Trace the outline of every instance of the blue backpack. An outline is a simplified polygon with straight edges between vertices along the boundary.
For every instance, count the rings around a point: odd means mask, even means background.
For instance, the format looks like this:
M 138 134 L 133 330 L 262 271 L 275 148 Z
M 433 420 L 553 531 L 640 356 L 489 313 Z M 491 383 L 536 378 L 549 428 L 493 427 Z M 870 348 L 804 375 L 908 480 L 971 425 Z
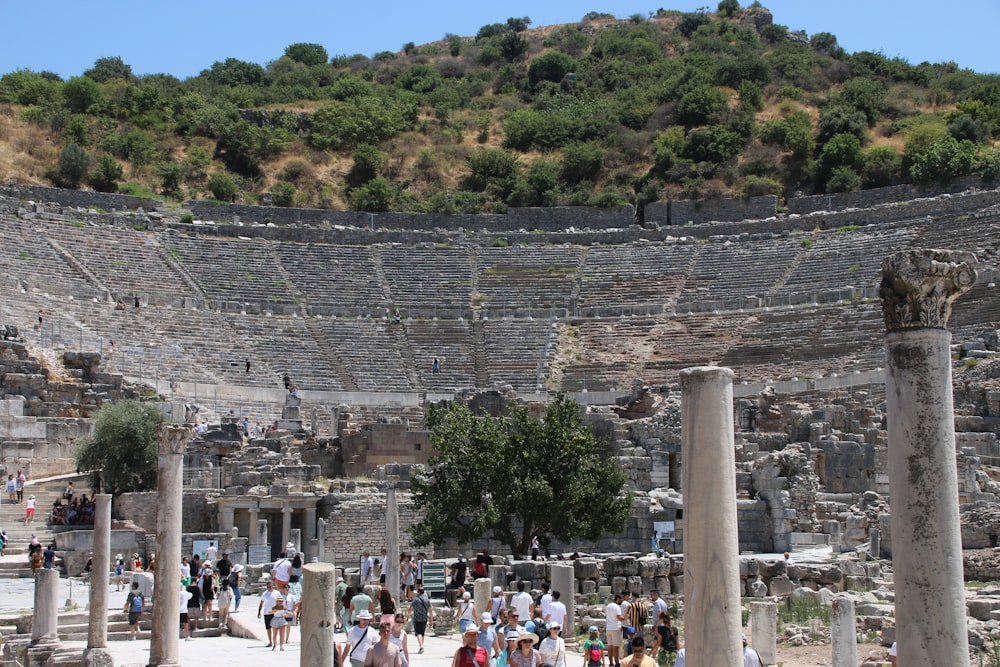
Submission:
M 135 594 L 132 599 L 130 608 L 130 612 L 141 613 L 143 608 L 143 599 L 141 594 Z

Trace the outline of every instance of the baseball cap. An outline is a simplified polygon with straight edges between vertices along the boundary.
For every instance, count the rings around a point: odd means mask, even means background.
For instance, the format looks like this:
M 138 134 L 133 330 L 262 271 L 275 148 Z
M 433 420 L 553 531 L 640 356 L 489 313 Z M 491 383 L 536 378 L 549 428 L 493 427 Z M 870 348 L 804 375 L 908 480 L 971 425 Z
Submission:
M 493 589 L 493 593 L 495 594 L 504 592 L 503 591 L 503 589 L 499 586 L 494 586 Z
M 597 633 L 598 631 L 598 627 L 593 625 L 589 627 L 588 632 L 591 633 Z
M 481 616 L 481 621 L 485 622 L 489 622 L 491 623 L 493 622 L 493 618 L 491 614 L 487 612 L 484 612 Z

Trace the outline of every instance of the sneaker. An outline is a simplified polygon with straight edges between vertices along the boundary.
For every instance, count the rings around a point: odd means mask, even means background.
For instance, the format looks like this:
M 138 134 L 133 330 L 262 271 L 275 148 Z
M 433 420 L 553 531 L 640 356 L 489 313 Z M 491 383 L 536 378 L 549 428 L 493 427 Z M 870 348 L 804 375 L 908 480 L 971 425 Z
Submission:
M 192 641 L 194 640 L 190 637 L 188 637 L 184 639 L 186 640 L 184 641 Z
M 420 647 L 418 651 L 419 655 L 420 654 L 424 653 L 424 647 Z

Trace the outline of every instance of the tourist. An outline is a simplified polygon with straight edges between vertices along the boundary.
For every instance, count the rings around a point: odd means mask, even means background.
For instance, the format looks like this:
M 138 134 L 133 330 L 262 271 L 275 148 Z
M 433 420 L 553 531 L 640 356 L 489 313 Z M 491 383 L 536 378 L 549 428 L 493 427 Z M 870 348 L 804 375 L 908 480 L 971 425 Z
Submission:
M 215 583 L 214 572 L 212 568 L 212 561 L 206 560 L 203 564 L 200 579 L 200 583 L 203 605 L 203 618 L 207 621 L 211 620 L 216 588 Z
M 246 357 L 245 362 L 245 373 L 248 377 L 249 376 L 251 372 L 251 361 L 249 357 Z
M 412 558 L 409 554 L 403 553 L 401 557 L 400 570 L 400 581 L 402 598 L 408 602 L 412 602 L 413 596 L 413 588 L 415 581 L 414 570 Z
M 380 623 L 378 630 L 378 641 L 372 645 L 365 658 L 363 665 L 366 667 L 401 667 L 402 663 L 401 653 L 397 646 L 391 642 L 391 624 L 387 623 Z
M 462 631 L 462 645 L 456 651 L 454 655 L 451 667 L 488 667 L 490 661 L 488 651 L 477 644 L 478 630 L 473 624 Z
M 371 582 L 374 566 L 373 561 L 368 552 L 366 550 L 361 557 L 360 562 L 361 586 L 363 587 Z
M 533 535 L 531 539 L 531 554 L 533 562 L 538 560 L 540 544 L 539 546 L 539 540 L 537 535 Z
M 136 638 L 136 634 L 141 613 L 143 609 L 143 596 L 140 594 L 138 581 L 134 581 L 131 585 L 131 589 L 128 595 L 124 606 L 124 610 L 128 615 L 129 635 L 127 640 L 134 641 Z
M 340 660 L 342 666 L 348 659 L 352 667 L 364 667 L 367 656 L 371 648 L 379 640 L 378 633 L 372 631 L 369 625 L 373 617 L 372 613 L 368 609 L 363 609 L 356 615 L 356 625 L 348 630 L 346 641 L 341 651 Z
M 218 553 L 217 547 L 215 545 L 214 541 L 210 541 L 209 545 L 205 551 L 205 557 L 206 561 L 216 562 Z
M 608 659 L 610 667 L 618 667 L 620 664 L 620 650 L 622 642 L 622 621 L 626 620 L 621 608 L 622 594 L 615 594 L 612 601 L 606 605 L 605 611 L 607 644 L 608 648 Z
M 350 602 L 349 607 L 351 615 L 351 621 L 355 623 L 359 620 L 361 612 L 368 612 L 370 621 L 374 616 L 374 603 L 371 597 L 365 591 L 363 586 L 357 594 L 353 596 Z
M 385 584 L 387 571 L 390 565 L 386 548 L 383 547 L 380 551 L 380 556 L 374 560 L 375 571 L 374 574 L 377 577 L 380 584 Z
M 567 615 L 567 610 L 564 603 L 560 599 L 561 595 L 559 591 L 552 591 L 552 601 L 549 606 L 549 610 L 548 614 L 545 618 L 546 622 L 549 627 L 554 623 L 558 623 L 562 627 L 565 623 Z
M 518 629 L 505 628 L 504 633 L 505 645 L 499 657 L 494 663 L 495 667 L 508 667 L 509 663 L 510 657 L 517 648 L 517 641 L 523 633 Z
M 267 647 L 273 648 L 273 639 L 271 626 L 274 615 L 274 610 L 276 601 L 281 598 L 280 593 L 275 589 L 273 581 L 269 580 L 266 583 L 266 589 L 261 595 L 258 610 L 258 618 L 263 618 L 268 641 Z
M 289 583 L 291 583 L 293 577 L 300 581 L 303 574 L 303 559 L 301 552 L 294 551 L 294 547 L 292 547 L 292 552 L 288 554 L 291 560 Z
M 142 561 L 140 556 L 137 552 L 133 554 L 132 561 L 132 572 L 143 572 Z
M 141 298 L 137 295 L 135 295 L 133 300 L 134 308 L 134 309 L 137 314 L 140 310 L 141 306 Z
M 629 625 L 639 630 L 646 624 L 649 614 L 647 607 L 638 591 L 633 591 L 631 600 L 625 613 L 629 621 Z
M 475 580 L 488 577 L 488 568 L 489 562 L 485 554 L 478 554 L 473 567 L 472 574 L 473 580 Z
M 423 552 L 418 552 L 417 556 L 415 576 L 415 585 L 423 585 L 424 568 L 426 561 L 426 554 Z
M 477 627 L 475 616 L 475 608 L 474 604 L 471 600 L 471 593 L 467 591 L 462 594 L 462 599 L 458 604 L 459 609 L 458 618 L 458 631 L 464 634 L 470 627 L 475 628 Z
M 221 627 L 228 627 L 228 619 L 233 599 L 233 593 L 228 578 L 221 579 L 216 601 L 217 601 L 219 622 Z
M 657 663 L 654 658 L 646 654 L 644 640 L 642 634 L 637 634 L 631 642 L 631 650 L 630 654 L 622 660 L 623 667 L 657 667 Z
M 17 503 L 23 502 L 24 489 L 26 484 L 26 477 L 22 471 L 18 469 L 15 479 L 16 499 Z
M 342 609 L 340 618 L 341 630 L 346 632 L 348 628 L 352 626 L 351 609 L 351 601 L 355 595 L 354 588 L 348 586 L 345 590 L 343 595 L 340 599 Z
M 280 589 L 289 582 L 292 567 L 292 563 L 283 553 L 274 564 L 271 571 L 274 581 L 275 587 Z
M 533 607 L 532 612 L 533 616 L 525 625 L 525 630 L 543 636 L 547 633 L 547 625 L 542 613 L 541 605 L 537 605 Z
M 553 598 L 550 592 L 550 585 L 544 582 L 541 586 L 542 594 L 539 600 L 538 606 L 541 610 L 541 614 L 544 620 L 548 621 L 549 608 L 553 600 Z
M 0 529 L 0 557 L 4 556 L 4 551 L 7 545 L 8 541 L 7 533 L 5 529 Z
M 897 643 L 894 641 L 889 650 L 888 654 L 890 661 L 891 667 L 897 667 Z
M 16 503 L 16 482 L 13 474 L 9 474 L 6 484 L 6 488 L 8 493 L 8 501 L 11 505 Z
M 654 620 L 658 619 L 662 613 L 669 613 L 669 610 L 666 601 L 660 597 L 658 590 L 654 589 L 650 591 L 650 601 L 652 605 L 651 613 Z
M 433 607 L 430 599 L 421 584 L 418 584 L 415 596 L 411 604 L 411 609 L 414 633 L 417 638 L 419 647 L 417 652 L 422 654 L 424 650 L 425 633 L 428 622 L 433 623 Z
M 44 569 L 54 569 L 55 551 L 55 543 L 51 542 L 46 548 L 43 553 L 43 565 Z
M 494 586 L 492 590 L 492 596 L 489 603 L 489 612 L 491 615 L 495 624 L 498 621 L 501 611 L 506 609 L 506 599 L 504 595 L 502 587 L 498 586 Z
M 670 654 L 676 651 L 678 646 L 678 631 L 676 627 L 672 626 L 671 619 L 669 612 L 664 611 L 659 614 L 655 631 L 655 640 L 651 652 L 654 658 L 658 660 L 661 649 L 668 653 L 668 659 Z
M 516 610 L 519 618 L 521 622 L 527 622 L 531 617 L 531 612 L 534 605 L 531 595 L 525 591 L 525 581 L 519 580 L 516 585 L 517 593 L 513 595 L 510 602 L 511 610 Z
M 456 591 L 456 595 L 464 593 L 464 585 L 466 578 L 467 568 L 467 564 L 463 556 L 459 555 L 457 559 L 449 568 L 449 574 L 451 578 L 448 588 Z
M 150 555 L 149 561 L 145 570 L 149 573 L 155 573 L 155 564 L 156 566 L 155 559 L 156 558 L 155 553 Z
M 588 632 L 590 637 L 583 644 L 584 661 L 583 663 L 584 667 L 603 667 L 604 663 L 604 654 L 605 646 L 598 636 L 599 632 L 597 626 L 590 626 Z
M 440 374 L 440 363 L 438 358 L 434 356 L 432 363 L 432 374 Z
M 681 647 L 678 651 L 673 667 L 686 667 L 686 652 L 685 648 Z
M 566 667 L 565 659 L 566 655 L 564 639 L 560 636 L 561 626 L 559 623 L 551 623 L 548 628 L 548 634 L 538 643 L 538 651 L 542 659 L 542 664 L 549 665 L 553 667 Z M 591 627 L 595 632 L 591 633 L 592 638 L 596 637 L 596 627 Z M 595 665 L 591 662 L 590 667 L 601 667 L 601 665 Z M 587 655 L 587 646 L 585 643 L 584 651 Z M 603 644 L 601 646 L 603 652 Z
M 185 589 L 190 595 L 187 601 L 187 616 L 188 628 L 187 639 L 190 640 L 193 633 L 198 630 L 198 622 L 201 616 L 201 590 L 195 581 Z
M 36 504 L 35 495 L 30 495 L 26 503 L 25 514 L 25 525 L 29 525 L 33 523 L 33 519 L 35 512 L 36 508 Z
M 396 612 L 396 604 L 394 599 L 385 582 L 382 582 L 378 597 L 380 615 L 380 625 L 386 623 L 391 624 Z
M 192 595 L 184 584 L 181 584 L 180 591 L 180 603 L 179 607 L 180 613 L 180 625 L 185 641 L 191 641 L 190 633 L 188 603 L 191 599 Z
M 481 616 L 479 630 L 477 637 L 477 645 L 487 650 L 494 659 L 500 654 L 501 648 L 501 642 L 497 632 L 493 627 L 493 619 L 489 612 L 484 612 Z
M 506 610 L 506 617 L 501 629 L 505 634 L 512 630 L 519 634 L 523 631 L 518 624 L 520 616 L 518 610 L 511 608 L 513 609 Z
M 299 577 L 293 574 L 286 588 L 285 596 L 286 602 L 286 606 L 292 614 L 292 624 L 298 624 L 301 609 L 302 595 L 302 587 Z
M 241 574 L 243 570 L 243 565 L 237 563 L 233 566 L 228 578 L 229 585 L 232 591 L 233 599 L 233 613 L 239 612 L 239 608 L 242 596 L 241 587 Z
M 284 597 L 279 595 L 275 600 L 272 610 L 272 618 L 269 628 L 269 645 L 273 651 L 280 646 L 280 650 L 284 652 L 285 632 L 288 628 L 289 622 Z
M 114 571 L 116 579 L 116 592 L 121 591 L 124 585 L 124 574 L 125 562 L 122 554 L 118 553 L 115 558 Z
M 233 566 L 228 553 L 223 553 L 222 558 L 216 563 L 216 567 L 220 580 L 227 579 L 231 572 Z
M 191 581 L 191 566 L 188 557 L 183 557 L 182 560 L 181 567 L 180 565 L 181 583 L 185 586 L 190 585 Z
M 344 600 L 348 587 L 343 577 L 339 576 L 336 580 L 334 595 L 335 607 L 335 632 L 343 630 L 342 618 L 345 607 Z
M 747 646 L 747 642 L 746 635 L 743 633 L 742 638 L 743 649 L 744 667 L 763 667 L 763 662 L 758 652 L 754 649 Z
M 397 612 L 390 630 L 389 642 L 399 649 L 402 667 L 409 667 L 409 657 L 407 637 L 404 631 L 405 621 L 405 616 L 401 613 Z
M 542 664 L 540 653 L 532 646 L 538 643 L 538 636 L 533 633 L 525 633 L 518 637 L 516 650 L 508 656 L 508 665 L 511 667 L 538 667 Z

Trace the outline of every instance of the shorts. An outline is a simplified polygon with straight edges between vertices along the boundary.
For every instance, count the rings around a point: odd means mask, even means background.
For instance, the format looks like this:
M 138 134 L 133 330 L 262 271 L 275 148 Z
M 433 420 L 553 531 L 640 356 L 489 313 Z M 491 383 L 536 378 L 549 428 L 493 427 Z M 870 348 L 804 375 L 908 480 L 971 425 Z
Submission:
M 33 517 L 35 513 L 35 509 L 33 508 L 28 508 L 26 511 L 26 515 L 29 519 Z
M 426 629 L 427 621 L 419 621 L 413 620 L 413 631 L 416 636 L 424 636 Z
M 193 621 L 197 621 L 201 616 L 201 610 L 198 608 L 188 607 L 188 614 L 189 620 Z
M 272 614 L 265 614 L 263 618 L 265 626 L 266 629 L 270 629 L 271 625 L 271 622 L 274 617 L 274 616 L 273 612 Z
M 623 635 L 622 637 L 622 632 L 619 628 L 619 630 L 607 630 L 607 643 L 608 647 L 620 647 L 622 644 Z
M 139 612 L 128 612 L 128 625 L 135 625 L 138 623 L 141 613 Z
M 180 616 L 180 624 L 183 629 L 183 626 L 187 625 L 189 621 L 189 617 L 187 613 L 181 613 Z

